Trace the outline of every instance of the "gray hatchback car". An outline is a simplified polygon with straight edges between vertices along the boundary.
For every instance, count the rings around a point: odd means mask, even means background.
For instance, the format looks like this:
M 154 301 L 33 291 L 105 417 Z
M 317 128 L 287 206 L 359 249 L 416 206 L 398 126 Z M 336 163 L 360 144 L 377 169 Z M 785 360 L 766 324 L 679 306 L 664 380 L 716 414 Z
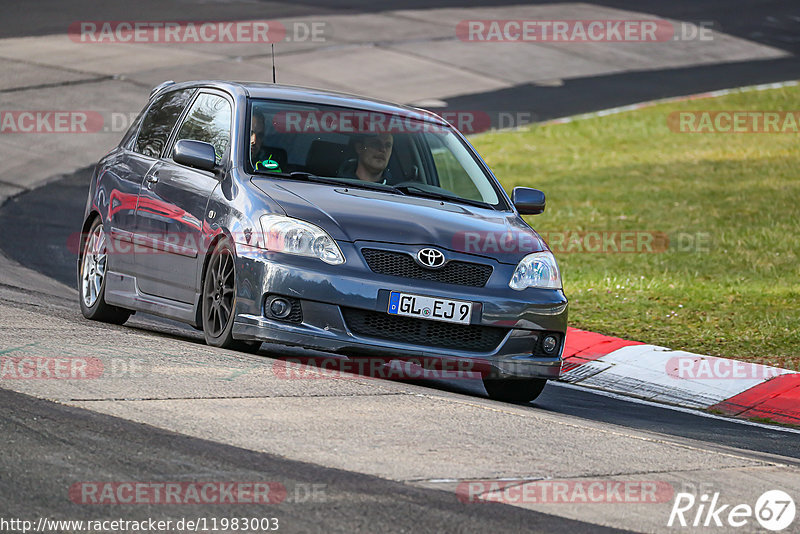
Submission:
M 491 398 L 529 402 L 540 394 L 546 382 L 559 376 L 566 331 L 567 305 L 557 264 L 546 243 L 519 215 L 541 213 L 546 206 L 543 192 L 518 186 L 509 197 L 465 137 L 441 117 L 426 111 L 333 92 L 269 84 L 220 82 L 163 83 L 152 91 L 149 102 L 116 148 L 98 162 L 91 182 L 85 213 L 78 269 L 81 309 L 86 318 L 121 324 L 136 310 L 182 321 L 202 330 L 208 345 L 251 350 L 267 342 L 332 352 L 356 358 L 453 363 L 480 374 Z

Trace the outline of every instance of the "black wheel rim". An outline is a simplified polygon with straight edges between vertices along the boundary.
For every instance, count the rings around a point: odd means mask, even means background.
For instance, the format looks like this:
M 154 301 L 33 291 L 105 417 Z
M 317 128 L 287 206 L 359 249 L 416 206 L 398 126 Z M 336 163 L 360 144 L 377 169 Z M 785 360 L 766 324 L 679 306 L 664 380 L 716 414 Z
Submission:
M 216 338 L 222 335 L 230 320 L 233 312 L 234 290 L 234 266 L 233 259 L 228 250 L 223 249 L 220 253 L 213 256 L 206 275 L 204 287 L 204 299 L 203 314 L 205 331 L 212 337 Z

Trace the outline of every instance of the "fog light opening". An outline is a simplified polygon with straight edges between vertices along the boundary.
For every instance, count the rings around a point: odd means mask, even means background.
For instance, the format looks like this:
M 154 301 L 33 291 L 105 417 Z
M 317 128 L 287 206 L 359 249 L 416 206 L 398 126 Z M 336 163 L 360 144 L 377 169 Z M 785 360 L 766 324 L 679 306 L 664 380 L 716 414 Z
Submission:
M 289 316 L 292 310 L 291 304 L 288 300 L 281 298 L 274 298 L 270 304 L 269 309 L 272 316 L 279 319 L 283 319 Z
M 546 354 L 551 354 L 555 352 L 558 346 L 558 340 L 556 336 L 550 335 L 546 335 L 543 340 L 542 347 Z

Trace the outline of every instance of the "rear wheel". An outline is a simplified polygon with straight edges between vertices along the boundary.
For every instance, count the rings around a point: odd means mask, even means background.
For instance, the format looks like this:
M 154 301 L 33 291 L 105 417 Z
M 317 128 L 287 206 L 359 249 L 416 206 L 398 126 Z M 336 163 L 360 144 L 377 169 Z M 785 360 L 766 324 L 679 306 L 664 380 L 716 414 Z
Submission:
M 545 379 L 531 378 L 513 378 L 503 379 L 487 377 L 483 379 L 484 386 L 490 398 L 496 400 L 507 402 L 527 403 L 536 399 L 542 392 L 547 382 Z
M 230 349 L 257 352 L 260 347 L 261 342 L 234 340 L 232 334 L 236 303 L 236 288 L 235 257 L 232 249 L 227 239 L 223 239 L 216 246 L 209 261 L 204 277 L 201 303 L 202 311 L 202 326 L 206 343 L 212 346 Z
M 83 244 L 79 275 L 80 305 L 82 313 L 87 319 L 117 324 L 123 324 L 131 315 L 133 311 L 106 304 L 105 299 L 106 278 L 108 263 L 108 250 L 107 241 L 102 222 L 100 218 L 96 218 L 93 222 Z

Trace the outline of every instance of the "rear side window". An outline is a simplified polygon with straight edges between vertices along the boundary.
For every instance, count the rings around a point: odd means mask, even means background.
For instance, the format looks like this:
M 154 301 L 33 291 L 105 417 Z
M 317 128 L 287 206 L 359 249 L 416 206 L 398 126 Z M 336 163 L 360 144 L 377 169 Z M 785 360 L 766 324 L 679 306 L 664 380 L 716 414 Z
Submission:
M 168 92 L 156 99 L 144 117 L 135 145 L 135 151 L 149 157 L 158 158 L 162 151 L 176 122 L 186 105 L 194 90 L 188 89 L 184 90 Z
M 178 132 L 176 140 L 186 139 L 207 142 L 214 146 L 217 161 L 218 165 L 230 146 L 231 134 L 231 123 L 232 111 L 230 103 L 223 97 L 212 94 L 204 93 L 199 95 L 189 111 Z

